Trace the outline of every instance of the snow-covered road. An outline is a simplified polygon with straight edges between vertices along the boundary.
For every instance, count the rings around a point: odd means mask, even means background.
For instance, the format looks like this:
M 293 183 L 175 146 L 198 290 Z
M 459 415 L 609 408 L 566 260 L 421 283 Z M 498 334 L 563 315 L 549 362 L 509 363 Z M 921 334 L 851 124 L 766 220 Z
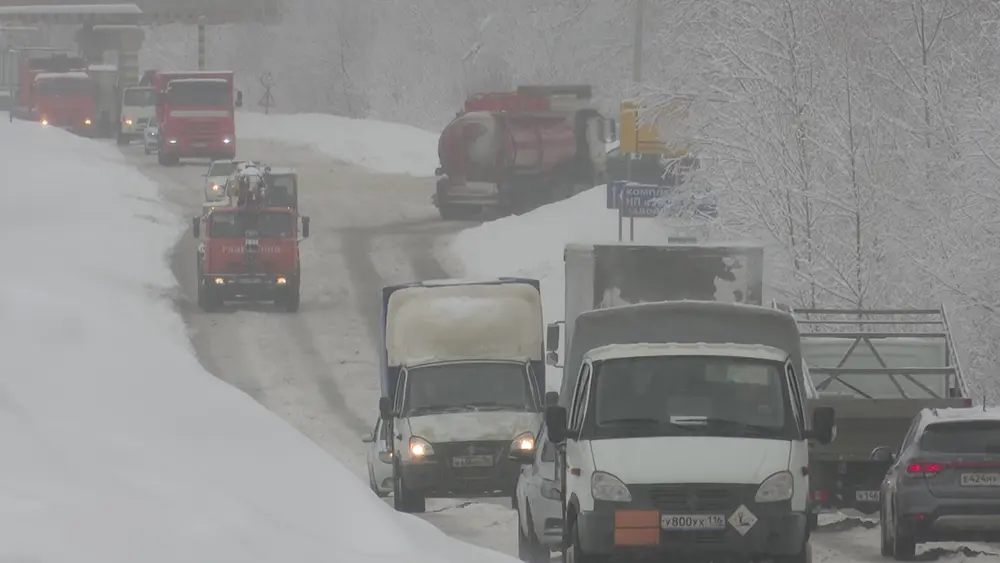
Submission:
M 214 375 L 242 390 L 295 427 L 343 463 L 366 485 L 368 479 L 361 437 L 374 425 L 379 386 L 375 344 L 378 332 L 379 288 L 386 284 L 469 273 L 473 275 L 528 274 L 560 282 L 559 272 L 564 238 L 577 236 L 573 226 L 592 224 L 581 206 L 588 196 L 479 228 L 473 223 L 442 223 L 429 201 L 434 179 L 380 173 L 339 161 L 314 149 L 271 140 L 240 140 L 240 157 L 260 159 L 277 166 L 294 166 L 300 174 L 300 210 L 312 218 L 312 236 L 302 244 L 303 294 L 301 312 L 293 316 L 267 307 L 233 307 L 219 313 L 203 314 L 195 304 L 195 245 L 189 233 L 176 245 L 172 263 L 182 291 L 175 298 L 189 328 L 191 339 L 203 363 Z M 516 555 L 516 515 L 503 499 L 491 501 L 431 501 L 423 518 L 457 539 Z M 158 185 L 167 200 L 177 206 L 182 216 L 192 217 L 201 210 L 203 163 L 164 168 L 134 145 L 123 150 L 128 160 Z M 878 531 L 856 521 L 829 526 L 813 537 L 815 561 L 882 561 L 877 548 Z M 999 552 L 991 547 L 945 545 L 940 549 L 925 549 L 923 559 L 1000 560 L 1000 556 L 985 557 L 979 552 Z M 561 303 L 561 291 L 545 290 L 546 298 Z M 453 244 L 453 234 L 471 228 Z M 524 254 L 524 245 L 534 245 L 535 252 Z M 564 207 L 567 217 L 553 217 Z M 397 166 L 395 172 L 403 172 L 412 167 Z M 469 256 L 478 252 L 481 258 L 474 262 Z M 549 260 L 538 252 L 556 254 Z M 277 134 L 273 137 L 284 140 L 290 136 Z
M 448 276 L 435 251 L 449 234 L 477 223 L 442 223 L 429 201 L 434 179 L 381 174 L 335 160 L 312 149 L 271 141 L 245 140 L 240 143 L 240 158 L 257 158 L 277 166 L 294 166 L 299 174 L 301 211 L 312 218 L 312 234 L 301 246 L 303 263 L 302 310 L 293 316 L 267 306 L 232 306 L 220 313 L 204 314 L 195 305 L 195 242 L 188 233 L 178 243 L 171 261 L 182 291 L 175 299 L 188 325 L 192 341 L 204 365 L 219 378 L 239 388 L 306 435 L 352 470 L 366 485 L 368 478 L 361 436 L 374 426 L 379 388 L 375 342 L 378 334 L 379 290 L 385 284 Z M 458 539 L 515 554 L 514 516 L 507 501 L 462 502 L 432 501 L 424 518 Z M 122 149 L 129 161 L 160 186 L 166 200 L 178 207 L 180 215 L 193 217 L 201 210 L 204 165 L 196 161 L 178 167 L 162 168 L 137 145 Z

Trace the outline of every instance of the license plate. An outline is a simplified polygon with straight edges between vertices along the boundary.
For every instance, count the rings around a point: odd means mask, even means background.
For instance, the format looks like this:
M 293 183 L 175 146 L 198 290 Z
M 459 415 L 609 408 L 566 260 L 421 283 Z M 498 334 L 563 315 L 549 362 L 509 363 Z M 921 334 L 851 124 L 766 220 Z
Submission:
M 726 520 L 724 515 L 706 515 L 702 514 L 694 515 L 661 514 L 661 528 L 664 530 L 685 531 L 696 530 L 724 530 L 726 527 Z
M 491 455 L 476 455 L 472 456 L 453 457 L 452 461 L 452 466 L 457 468 L 474 467 L 490 467 L 494 465 L 493 456 Z
M 1000 473 L 962 473 L 960 479 L 960 486 L 984 486 L 986 487 L 1000 486 Z
M 196 143 L 192 143 L 192 147 L 197 148 L 206 148 L 208 145 L 208 143 L 202 142 L 194 142 Z
M 238 279 L 238 283 L 249 284 L 258 284 L 262 283 L 263 280 L 259 278 L 240 278 L 242 279 Z
M 856 501 L 863 502 L 876 502 L 880 501 L 880 490 L 866 490 L 864 491 L 856 491 L 855 495 Z

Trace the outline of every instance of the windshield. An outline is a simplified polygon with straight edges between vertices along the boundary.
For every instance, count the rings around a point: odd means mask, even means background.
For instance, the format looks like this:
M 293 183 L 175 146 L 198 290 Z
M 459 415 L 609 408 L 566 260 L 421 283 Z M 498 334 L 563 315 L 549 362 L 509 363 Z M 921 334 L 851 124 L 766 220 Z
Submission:
M 154 89 L 126 89 L 124 94 L 123 105 L 128 106 L 156 106 L 156 93 Z
M 438 412 L 496 410 L 525 412 L 536 410 L 525 366 L 519 363 L 507 362 L 465 362 L 459 363 L 432 365 L 412 368 L 407 371 L 403 410 L 404 416 L 413 416 Z
M 295 184 L 296 176 L 292 174 L 281 174 L 267 177 L 268 189 L 267 196 L 270 204 L 277 206 L 294 206 L 295 198 Z
M 223 81 L 206 80 L 204 81 L 186 81 L 182 82 L 174 81 L 169 83 L 166 96 L 169 104 L 173 106 L 183 107 L 187 106 L 196 107 L 230 107 L 230 85 Z
M 92 86 L 89 79 L 81 77 L 62 77 L 60 78 L 46 78 L 38 80 L 36 84 L 38 94 L 43 97 L 52 96 L 72 95 L 88 93 L 92 92 Z
M 795 426 L 788 403 L 788 394 L 782 363 L 741 358 L 721 357 L 661 356 L 618 359 L 601 362 L 595 369 L 595 397 L 587 415 L 585 430 L 593 433 L 592 439 L 661 436 L 726 436 L 792 439 Z
M 214 238 L 242 238 L 246 237 L 273 238 L 288 238 L 294 235 L 295 220 L 290 213 L 274 212 L 213 212 L 211 216 L 209 235 Z
M 229 161 L 221 161 L 212 163 L 208 172 L 208 176 L 212 177 L 227 176 L 231 175 L 236 168 L 236 163 Z
M 964 422 L 945 422 L 928 425 L 920 441 L 920 450 L 927 452 L 961 454 L 995 454 L 1000 453 L 1000 421 L 968 421 Z

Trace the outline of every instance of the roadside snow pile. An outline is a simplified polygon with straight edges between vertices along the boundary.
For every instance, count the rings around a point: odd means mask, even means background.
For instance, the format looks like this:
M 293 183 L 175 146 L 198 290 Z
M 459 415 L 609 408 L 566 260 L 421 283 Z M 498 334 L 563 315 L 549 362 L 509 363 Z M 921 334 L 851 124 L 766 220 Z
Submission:
M 192 354 L 183 323 L 166 296 L 176 285 L 165 259 L 183 225 L 158 202 L 156 187 L 128 165 L 114 147 L 77 138 L 56 129 L 19 122 L 0 125 L 0 149 L 5 159 L 5 181 L 0 198 L 8 273 L 0 283 L 0 357 L 4 361 L 0 392 L 0 448 L 4 453 L 0 477 L 0 525 L 4 538 L 0 559 L 31 561 L 210 563 L 343 560 L 361 563 L 471 561 L 513 562 L 507 557 L 446 538 L 431 525 L 395 512 L 375 497 L 347 469 L 245 395 L 207 374 Z
M 564 281 L 563 254 L 566 243 L 604 243 L 618 240 L 618 211 L 606 209 L 606 188 L 602 185 L 563 201 L 541 207 L 523 215 L 506 217 L 460 232 L 451 243 L 450 250 L 458 259 L 466 277 L 524 276 L 540 280 L 545 322 L 563 320 L 564 308 Z M 661 222 L 650 219 L 636 219 L 635 224 L 635 241 L 639 243 L 667 242 L 668 234 Z M 547 386 L 549 390 L 558 390 L 561 380 L 561 369 L 548 366 L 547 371 Z M 627 220 L 622 234 L 626 240 L 630 236 Z
M 433 176 L 438 163 L 437 144 L 439 134 L 406 125 L 381 121 L 352 119 L 338 116 L 321 114 L 278 114 L 266 115 L 257 113 L 237 112 L 237 134 L 239 138 L 271 140 L 294 145 L 307 145 L 338 160 L 358 165 L 379 173 L 409 175 L 419 177 Z

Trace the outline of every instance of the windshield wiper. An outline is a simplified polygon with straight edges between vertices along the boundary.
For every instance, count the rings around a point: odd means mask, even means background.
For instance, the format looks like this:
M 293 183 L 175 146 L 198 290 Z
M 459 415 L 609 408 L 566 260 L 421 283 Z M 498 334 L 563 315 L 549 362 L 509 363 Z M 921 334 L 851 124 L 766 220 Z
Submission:
M 482 401 L 482 402 L 465 403 L 465 407 L 479 411 L 482 410 L 502 410 L 507 409 L 526 410 L 524 405 L 507 404 L 503 403 Z
M 758 436 L 773 435 L 778 432 L 781 432 L 779 428 L 756 425 L 738 421 L 726 419 L 708 418 L 704 420 L 708 426 L 722 427 L 740 432 L 741 434 L 751 436 Z
M 621 418 L 606 420 L 602 420 L 597 424 L 602 427 L 619 425 L 641 427 L 648 426 L 665 427 L 687 433 L 694 431 L 700 431 L 704 429 L 704 424 L 680 424 L 659 419 L 635 417 L 636 418 Z

